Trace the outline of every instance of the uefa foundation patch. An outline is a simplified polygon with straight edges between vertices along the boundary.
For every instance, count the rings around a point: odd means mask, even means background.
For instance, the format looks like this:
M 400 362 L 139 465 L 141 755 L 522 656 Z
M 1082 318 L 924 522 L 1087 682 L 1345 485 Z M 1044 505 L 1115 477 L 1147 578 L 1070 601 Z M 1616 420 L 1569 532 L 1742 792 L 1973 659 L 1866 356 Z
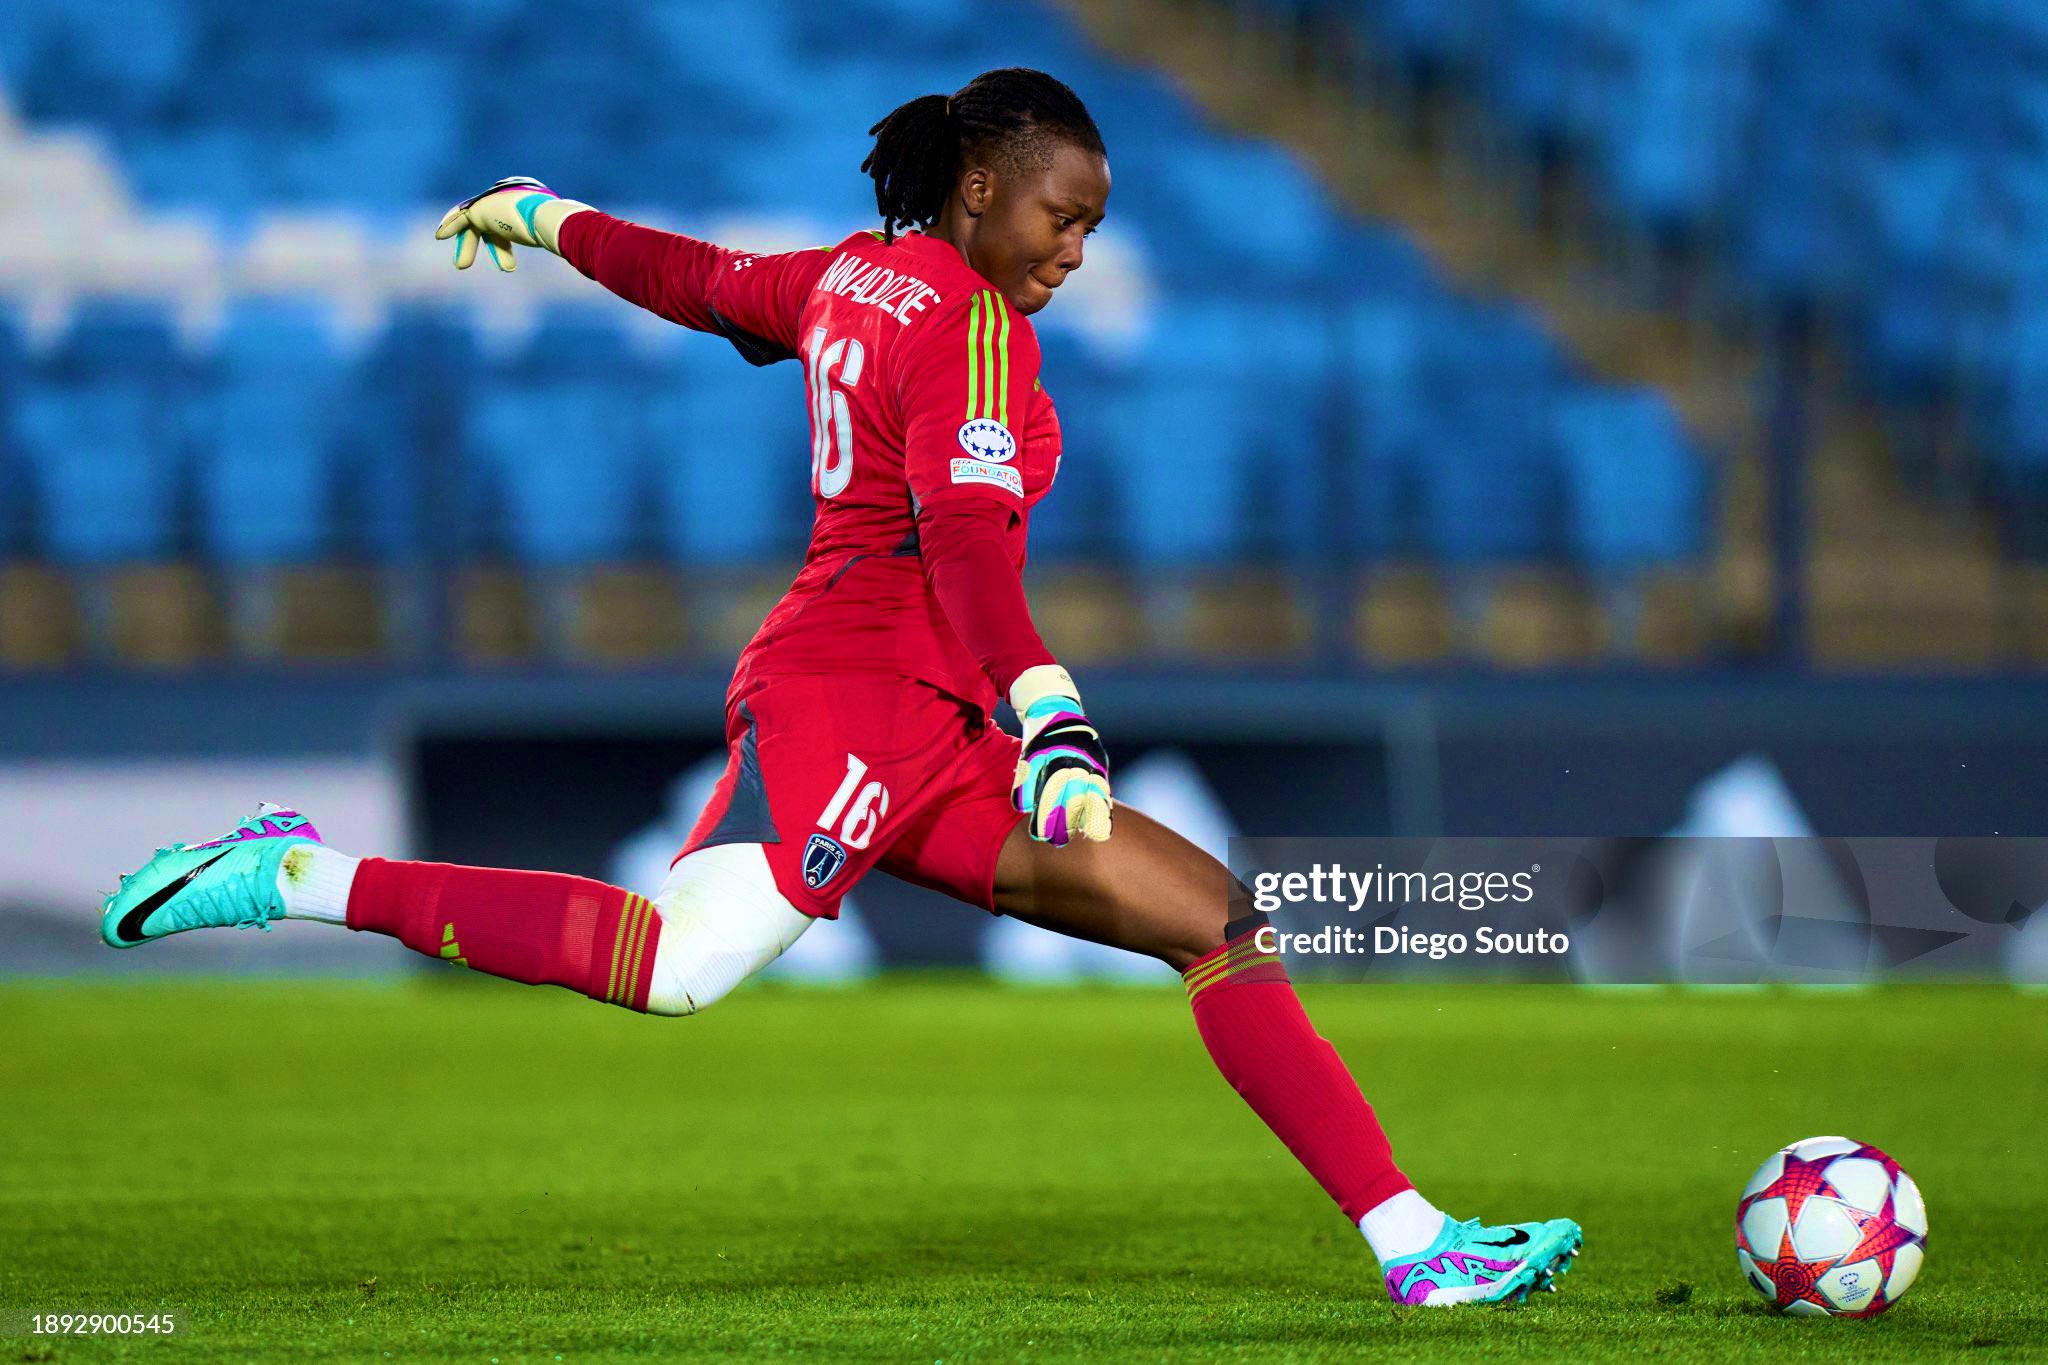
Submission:
M 951 462 L 951 481 L 956 484 L 969 483 L 986 483 L 1001 487 L 1015 495 L 1022 497 L 1022 479 L 1018 470 L 1009 466 L 955 457 Z

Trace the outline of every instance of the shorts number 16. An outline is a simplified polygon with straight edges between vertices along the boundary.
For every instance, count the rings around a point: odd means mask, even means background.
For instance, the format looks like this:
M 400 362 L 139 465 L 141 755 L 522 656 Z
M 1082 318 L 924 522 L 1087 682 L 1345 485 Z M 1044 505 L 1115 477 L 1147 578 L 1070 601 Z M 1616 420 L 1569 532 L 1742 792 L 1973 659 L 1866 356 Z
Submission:
M 839 832 L 840 841 L 850 849 L 863 849 L 868 845 L 889 808 L 888 791 L 877 779 L 861 784 L 868 770 L 867 765 L 853 754 L 847 753 L 847 773 L 818 820 L 818 826 L 828 831 L 844 816 Z

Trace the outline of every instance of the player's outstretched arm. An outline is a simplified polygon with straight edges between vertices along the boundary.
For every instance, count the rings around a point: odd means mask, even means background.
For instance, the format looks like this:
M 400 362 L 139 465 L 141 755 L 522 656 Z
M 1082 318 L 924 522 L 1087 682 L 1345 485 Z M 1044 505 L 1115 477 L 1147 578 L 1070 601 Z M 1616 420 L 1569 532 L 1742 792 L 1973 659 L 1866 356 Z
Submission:
M 766 255 L 743 252 L 621 219 L 558 195 L 535 179 L 513 176 L 448 210 L 436 232 L 438 239 L 455 241 L 455 265 L 465 270 L 484 250 L 503 272 L 514 270 L 514 247 L 545 248 L 621 298 L 680 325 L 726 337 L 751 364 L 764 365 L 795 357 L 797 323 L 803 302 L 831 256 L 830 248 Z
M 562 198 L 539 181 L 528 177 L 507 177 L 449 209 L 436 229 L 436 240 L 454 240 L 456 269 L 468 269 L 483 249 L 502 272 L 515 271 L 514 247 L 542 248 L 560 255 L 559 237 L 561 224 L 574 213 L 591 210 L 588 204 Z

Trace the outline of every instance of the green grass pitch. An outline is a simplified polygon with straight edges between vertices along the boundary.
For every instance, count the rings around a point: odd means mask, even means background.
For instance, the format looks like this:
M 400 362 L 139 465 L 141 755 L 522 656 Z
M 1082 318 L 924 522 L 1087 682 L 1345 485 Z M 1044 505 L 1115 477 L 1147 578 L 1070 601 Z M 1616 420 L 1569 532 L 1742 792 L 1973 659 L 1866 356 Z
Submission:
M 896 979 L 848 992 L 753 988 L 697 1020 L 644 1019 L 556 992 L 465 980 L 390 985 L 28 983 L 0 987 L 0 1311 L 182 1309 L 190 1331 L 171 1340 L 0 1339 L 0 1362 L 141 1359 L 585 1361 L 791 1358 L 873 1361 L 1519 1359 L 2001 1359 L 2048 1353 L 2042 1129 L 2048 1117 L 2048 997 L 1995 988 L 1920 987 L 1810 992 L 1580 991 L 1555 987 L 1317 987 L 1303 994 L 1374 1100 L 1408 1171 L 1440 1205 L 1501 1221 L 1568 1214 L 1584 1224 L 1588 1246 L 1562 1291 L 1515 1310 L 1394 1311 L 1362 1241 L 1212 1070 L 1176 989 L 1016 991 L 965 980 Z M 1756 1163 L 1786 1141 L 1840 1130 L 1888 1148 L 1924 1186 L 1933 1224 L 1926 1272 L 1899 1309 L 1870 1322 L 1779 1318 L 1739 1279 L 1732 1251 L 1733 1201 Z

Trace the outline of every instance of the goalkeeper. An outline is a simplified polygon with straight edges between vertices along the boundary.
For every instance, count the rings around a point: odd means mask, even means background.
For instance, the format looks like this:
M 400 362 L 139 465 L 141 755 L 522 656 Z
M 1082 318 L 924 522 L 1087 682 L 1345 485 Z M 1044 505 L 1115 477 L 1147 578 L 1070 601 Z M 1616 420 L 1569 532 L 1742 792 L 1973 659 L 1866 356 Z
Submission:
M 1100 132 L 1072 90 L 1042 72 L 989 71 L 953 95 L 915 98 L 879 122 L 868 161 L 883 225 L 827 248 L 776 255 L 744 254 L 616 219 L 525 179 L 503 181 L 451 210 L 438 231 L 462 269 L 485 257 L 509 271 L 519 248 L 549 250 L 624 299 L 687 327 L 723 337 L 753 364 L 800 362 L 810 414 L 814 529 L 803 568 L 741 656 L 725 703 L 729 761 L 715 793 L 653 900 L 581 877 L 352 857 L 321 844 L 303 815 L 267 806 L 222 840 L 164 850 L 106 902 L 101 933 L 118 948 L 189 929 L 300 916 L 396 937 L 418 951 L 519 981 L 557 984 L 633 1010 L 676 1016 L 704 1010 L 780 954 L 875 866 L 995 913 L 1159 958 L 1183 975 L 1198 1033 L 1220 1071 L 1372 1244 L 1396 1302 L 1430 1305 L 1514 1300 L 1553 1283 L 1577 1249 L 1580 1230 L 1566 1219 L 1498 1227 L 1449 1219 L 1413 1189 L 1348 1069 L 1307 1019 L 1277 955 L 1258 948 L 1259 915 L 1232 916 L 1233 878 L 1212 858 L 1144 814 L 1112 804 L 1108 756 L 1076 685 L 1033 628 L 1021 581 L 1030 516 L 1058 472 L 1062 438 L 1030 321 L 1083 260 L 1085 239 L 1102 220 L 1111 182 Z M 999 697 L 1020 717 L 1021 739 L 992 722 Z

